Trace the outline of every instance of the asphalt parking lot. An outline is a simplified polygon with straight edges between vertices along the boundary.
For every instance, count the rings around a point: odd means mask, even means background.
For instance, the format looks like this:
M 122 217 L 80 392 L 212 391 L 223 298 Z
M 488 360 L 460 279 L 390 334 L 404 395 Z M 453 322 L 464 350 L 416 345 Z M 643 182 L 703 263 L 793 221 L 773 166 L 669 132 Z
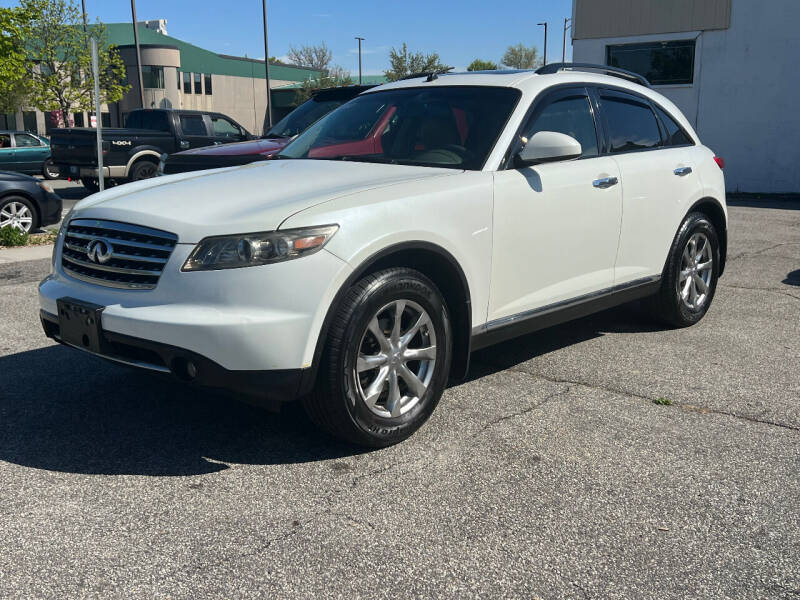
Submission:
M 36 284 L 49 270 L 48 259 L 0 266 L 0 597 L 270 598 L 797 598 L 800 594 L 800 201 L 739 201 L 731 209 L 729 264 L 707 318 L 691 330 L 663 330 L 630 305 L 475 353 L 470 380 L 449 388 L 430 423 L 402 446 L 362 454 L 319 435 L 295 409 L 274 416 L 214 394 L 189 390 L 169 380 L 119 367 L 50 343 L 39 329 Z

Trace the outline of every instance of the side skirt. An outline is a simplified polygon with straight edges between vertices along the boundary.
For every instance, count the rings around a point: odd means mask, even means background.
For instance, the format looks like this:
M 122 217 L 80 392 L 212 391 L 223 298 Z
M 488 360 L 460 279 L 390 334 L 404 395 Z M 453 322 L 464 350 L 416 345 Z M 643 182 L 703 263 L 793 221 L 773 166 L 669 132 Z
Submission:
M 658 291 L 661 281 L 661 275 L 637 280 L 525 312 L 492 321 L 472 332 L 471 350 L 478 350 L 507 340 L 592 314 L 625 303 L 652 295 Z

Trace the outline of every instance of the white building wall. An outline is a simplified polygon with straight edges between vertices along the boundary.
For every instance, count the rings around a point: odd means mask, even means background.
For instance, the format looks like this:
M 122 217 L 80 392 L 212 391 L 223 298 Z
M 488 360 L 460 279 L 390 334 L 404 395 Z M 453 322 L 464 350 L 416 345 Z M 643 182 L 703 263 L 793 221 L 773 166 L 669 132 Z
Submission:
M 605 64 L 606 45 L 697 38 L 695 60 L 694 83 L 687 86 L 656 86 L 655 89 L 672 100 L 695 126 L 702 141 L 726 160 L 725 176 L 729 191 L 772 193 L 800 193 L 800 111 L 796 106 L 800 91 L 800 78 L 797 64 L 800 59 L 800 37 L 796 31 L 800 19 L 800 0 L 772 0 L 768 3 L 757 3 L 750 0 L 732 0 L 731 29 L 711 31 L 598 39 L 578 39 L 573 41 L 573 61 Z

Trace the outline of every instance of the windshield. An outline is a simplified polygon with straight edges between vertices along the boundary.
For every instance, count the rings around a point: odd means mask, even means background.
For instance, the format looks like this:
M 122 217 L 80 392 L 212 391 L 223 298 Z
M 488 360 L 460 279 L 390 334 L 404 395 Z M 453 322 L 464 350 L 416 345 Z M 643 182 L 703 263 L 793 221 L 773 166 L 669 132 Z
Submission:
M 312 98 L 302 104 L 273 126 L 264 136 L 266 138 L 284 138 L 293 137 L 303 132 L 312 124 L 345 102 L 345 99 L 334 99 L 320 100 Z
M 481 169 L 520 96 L 520 92 L 512 88 L 466 86 L 458 87 L 409 88 L 364 94 L 342 106 L 311 127 L 281 152 L 278 158 L 301 158 L 391 163 L 476 170 Z

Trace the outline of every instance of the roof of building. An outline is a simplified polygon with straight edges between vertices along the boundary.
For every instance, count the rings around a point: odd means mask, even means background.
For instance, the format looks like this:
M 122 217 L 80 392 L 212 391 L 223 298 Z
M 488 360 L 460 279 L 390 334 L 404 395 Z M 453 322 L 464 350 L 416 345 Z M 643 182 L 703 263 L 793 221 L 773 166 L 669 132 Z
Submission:
M 140 44 L 170 46 L 177 47 L 181 55 L 181 71 L 265 79 L 266 75 L 264 67 L 265 61 L 219 54 L 150 29 L 140 23 L 137 27 Z M 321 72 L 314 69 L 289 65 L 270 63 L 270 78 L 277 80 L 301 82 L 307 79 L 320 77 Z M 109 43 L 119 46 L 126 46 L 134 43 L 133 28 L 131 23 L 110 23 L 106 25 Z
M 383 75 L 363 75 L 361 85 L 379 85 L 387 82 L 389 80 Z M 275 90 L 285 90 L 298 89 L 303 86 L 303 82 L 295 82 L 295 83 L 283 85 L 275 88 Z M 350 74 L 355 86 L 360 84 L 357 83 L 358 76 Z

